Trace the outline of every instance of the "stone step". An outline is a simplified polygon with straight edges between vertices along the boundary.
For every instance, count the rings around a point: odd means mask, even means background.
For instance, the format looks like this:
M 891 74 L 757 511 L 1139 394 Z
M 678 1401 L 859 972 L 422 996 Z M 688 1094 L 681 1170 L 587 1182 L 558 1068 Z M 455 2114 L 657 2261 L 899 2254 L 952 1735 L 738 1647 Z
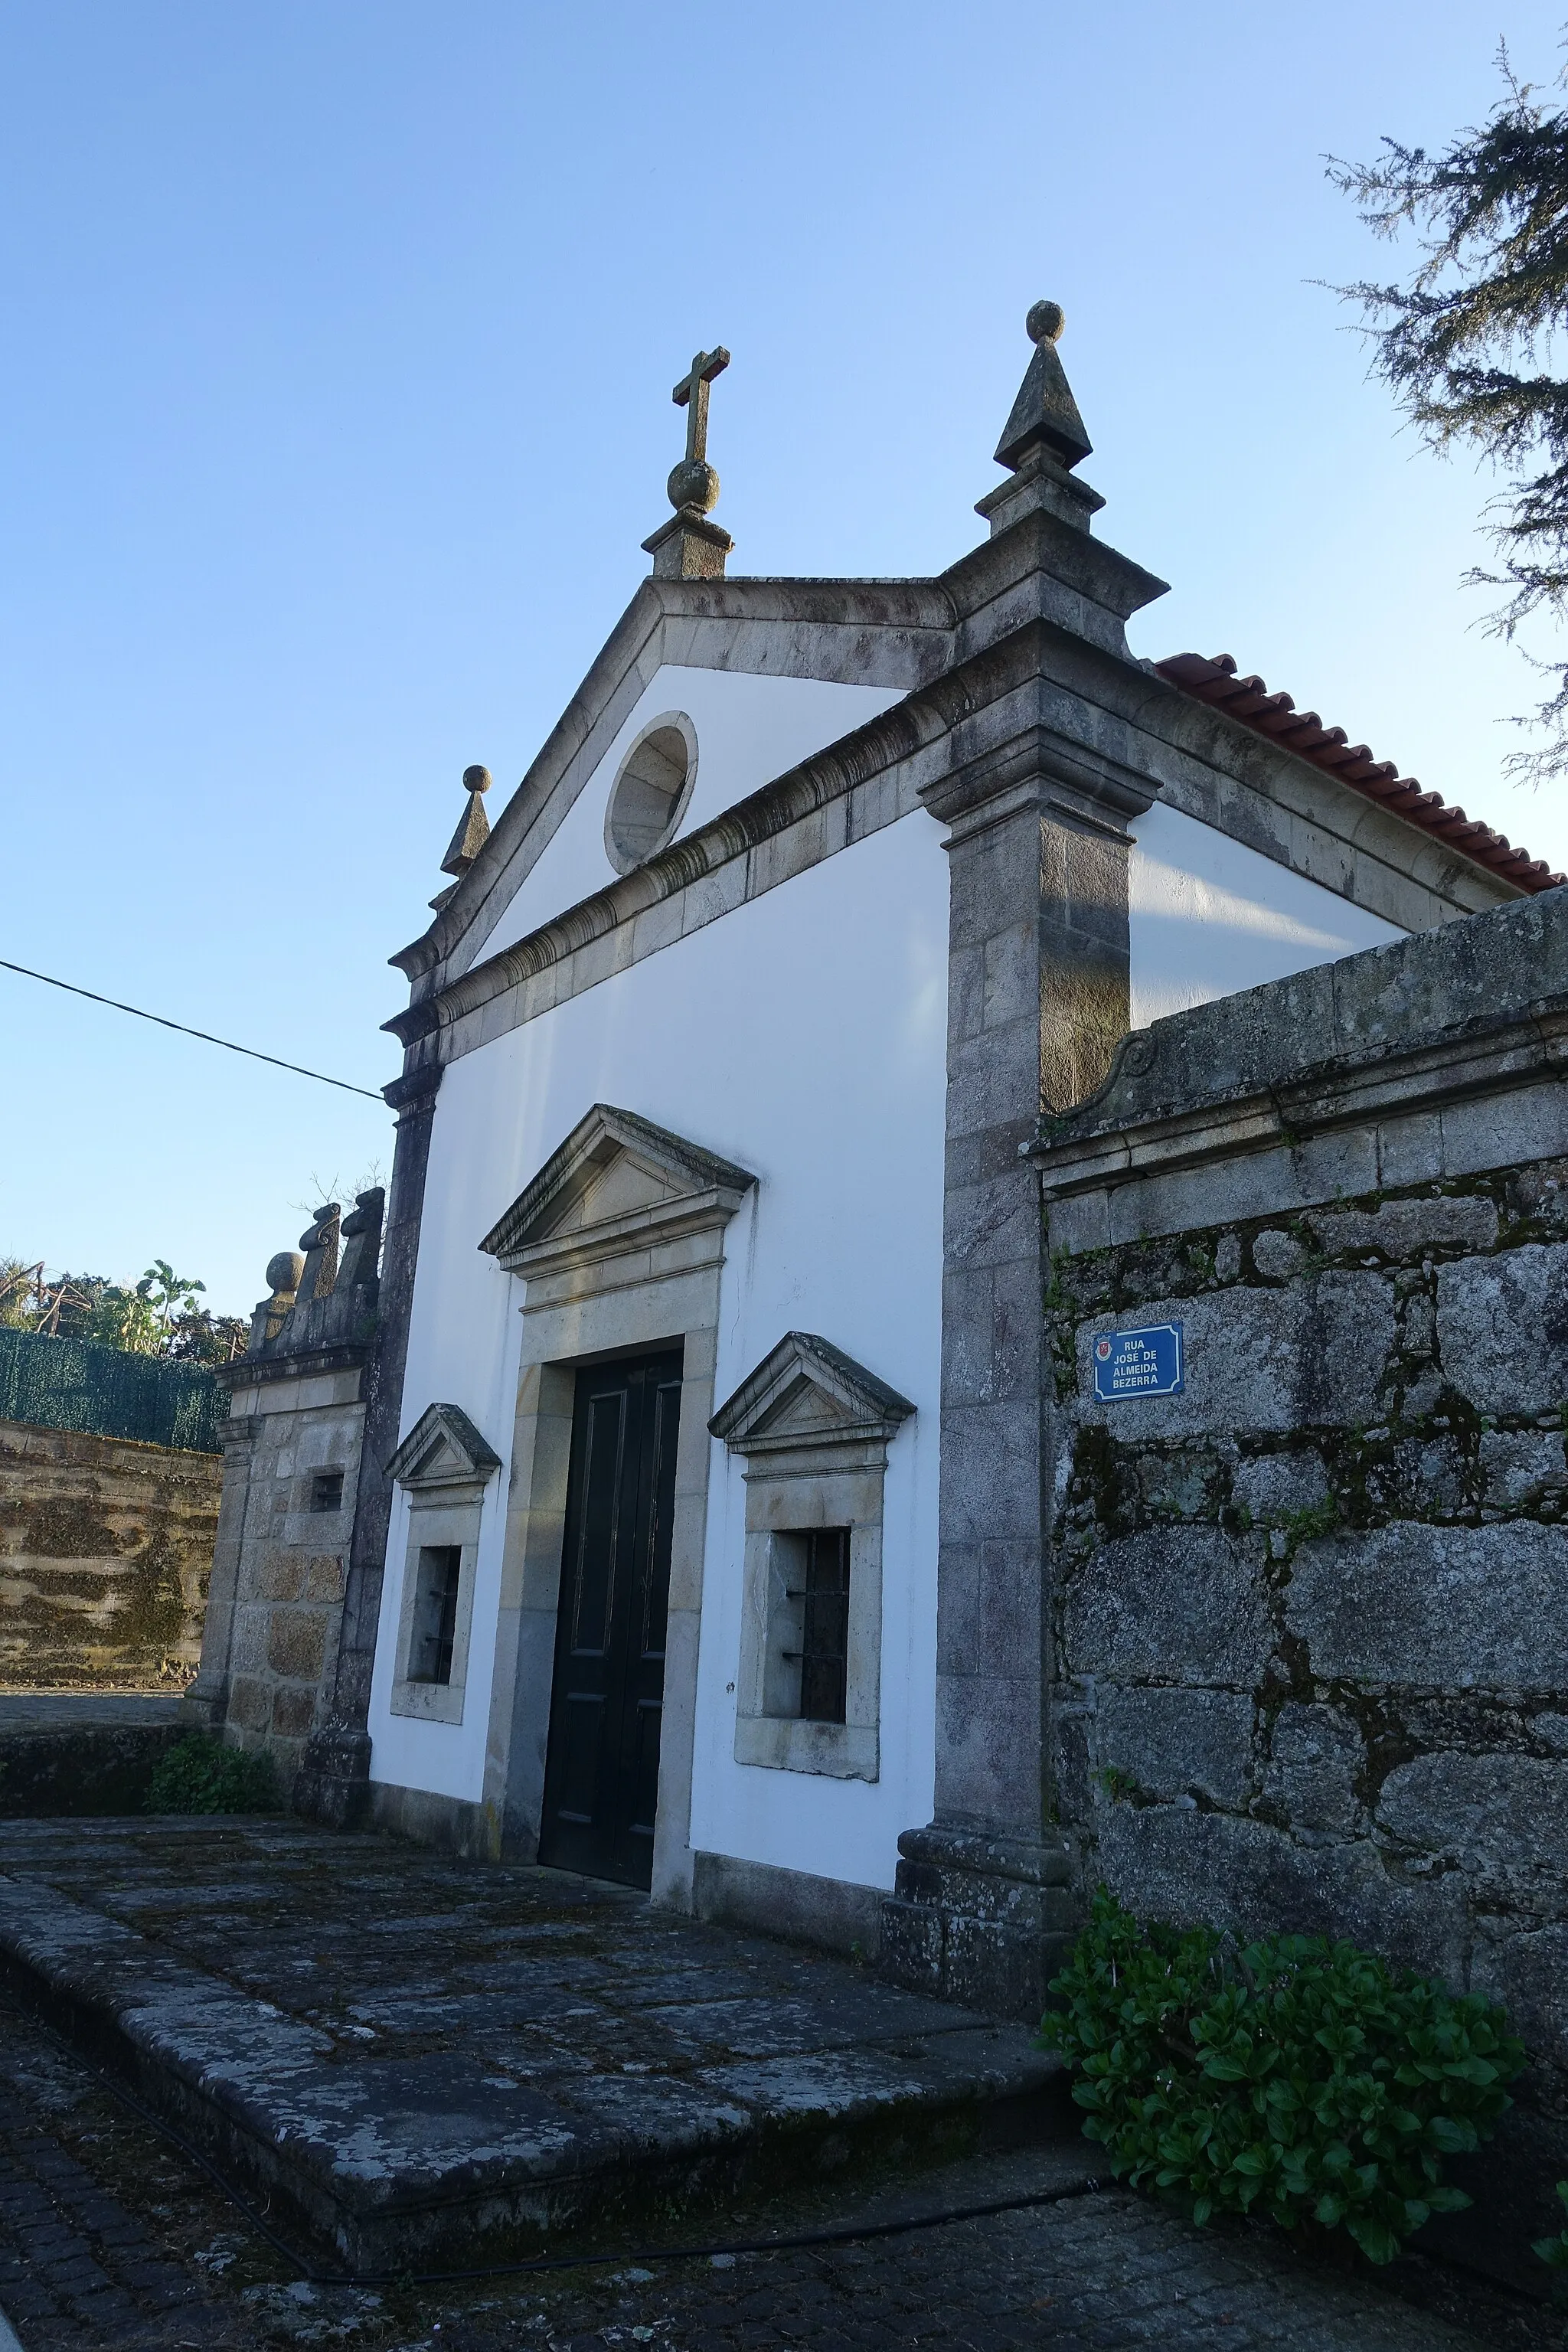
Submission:
M 181 1720 L 181 1694 L 84 1691 L 0 1692 L 0 1819 L 129 1813 L 142 1810 L 154 1768 L 188 1728 Z
M 401 2271 L 562 2250 L 633 2228 L 656 2237 L 763 2187 L 954 2157 L 973 2148 L 1075 2136 L 1060 2062 L 1033 2048 L 1028 2032 L 886 1985 L 848 1961 L 653 1911 L 642 1895 L 555 1873 L 456 1863 L 383 1838 L 340 1836 L 290 1822 L 0 1823 L 0 1965 L 11 1987 L 201 2146 L 239 2188 L 268 2199 L 274 2221 L 328 2244 L 353 2273 Z

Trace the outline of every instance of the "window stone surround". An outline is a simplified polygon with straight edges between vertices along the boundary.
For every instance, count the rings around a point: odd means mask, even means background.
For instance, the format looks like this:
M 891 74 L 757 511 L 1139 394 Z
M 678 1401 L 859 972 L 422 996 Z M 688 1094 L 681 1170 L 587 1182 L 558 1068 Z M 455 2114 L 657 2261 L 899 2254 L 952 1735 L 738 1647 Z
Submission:
M 390 1475 L 409 1499 L 390 1711 L 394 1715 L 455 1725 L 463 1721 L 479 1540 L 486 1491 L 500 1459 L 458 1407 L 437 1402 L 426 1409 L 388 1465 Z M 426 1547 L 458 1547 L 461 1558 L 449 1678 L 444 1685 L 416 1678 L 409 1675 L 421 1553 Z
M 604 824 L 604 841 L 606 858 L 618 874 L 628 874 L 667 845 L 678 831 L 691 800 L 699 771 L 700 749 L 696 728 L 684 709 L 669 709 L 650 718 L 640 729 L 620 759 L 606 801 Z M 654 737 L 676 735 L 682 745 L 683 771 L 678 790 L 669 797 L 657 826 L 657 835 L 638 855 L 626 842 L 626 808 L 640 782 L 647 789 L 635 764 Z
M 734 1758 L 742 1765 L 875 1781 L 879 1778 L 884 1489 L 888 1448 L 914 1405 L 816 1334 L 788 1333 L 712 1418 L 709 1429 L 747 1463 L 741 1651 L 738 1675 Z M 783 1589 L 788 1556 L 779 1538 L 837 1526 L 850 1530 L 846 1720 L 841 1724 L 812 1720 L 779 1711 L 778 1653 L 788 1606 Z

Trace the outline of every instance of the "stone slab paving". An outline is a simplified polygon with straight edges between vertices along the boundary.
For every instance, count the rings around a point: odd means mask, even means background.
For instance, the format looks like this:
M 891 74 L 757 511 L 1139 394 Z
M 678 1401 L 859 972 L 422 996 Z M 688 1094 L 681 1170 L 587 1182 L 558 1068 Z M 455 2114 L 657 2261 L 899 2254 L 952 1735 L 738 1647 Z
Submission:
M 251 2228 L 212 2179 L 109 2092 L 107 2078 L 34 2020 L 0 2002 L 0 2299 L 28 2352 L 256 2352 L 256 2347 L 349 2347 L 367 2352 L 588 2352 L 647 2343 L 675 2352 L 837 2352 L 837 2347 L 939 2345 L 968 2352 L 1114 2352 L 1114 2347 L 1156 2346 L 1176 2352 L 1553 2352 L 1563 2344 L 1563 2318 L 1410 2256 L 1381 2274 L 1343 2275 L 1304 2265 L 1274 2231 L 1245 2226 L 1194 2231 L 1157 2208 L 1120 2192 L 849 2242 L 728 2259 L 678 2261 L 639 2255 L 632 2240 L 607 2268 L 371 2289 L 313 2284 Z M 1072 2184 L 1065 2150 L 1036 2147 L 975 2158 L 867 2188 L 850 2167 L 831 2184 L 748 2202 L 724 2216 L 725 2233 L 742 2239 L 889 2219 Z
M 760 2175 L 777 2184 L 822 2168 L 1063 2129 L 1068 2115 L 1059 2062 L 1032 2049 L 1027 2032 L 890 1988 L 846 1961 L 654 1912 L 640 1895 L 552 1872 L 460 1864 L 384 1838 L 344 1838 L 289 1821 L 162 1820 L 0 1822 L 0 1968 L 18 1995 L 121 2071 L 237 2179 L 269 2196 L 357 2272 L 569 2243 L 579 2228 L 715 2209 Z

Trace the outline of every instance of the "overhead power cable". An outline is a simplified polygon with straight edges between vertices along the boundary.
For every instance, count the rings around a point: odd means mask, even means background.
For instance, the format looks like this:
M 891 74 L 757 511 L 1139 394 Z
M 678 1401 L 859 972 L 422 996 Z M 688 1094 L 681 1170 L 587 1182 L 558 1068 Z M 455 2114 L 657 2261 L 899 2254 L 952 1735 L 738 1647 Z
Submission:
M 367 1089 L 199 1030 L 23 966 L 0 958 L 0 968 L 146 1020 L 182 1034 L 362 1097 L 381 1102 L 384 1099 L 379 1090 Z

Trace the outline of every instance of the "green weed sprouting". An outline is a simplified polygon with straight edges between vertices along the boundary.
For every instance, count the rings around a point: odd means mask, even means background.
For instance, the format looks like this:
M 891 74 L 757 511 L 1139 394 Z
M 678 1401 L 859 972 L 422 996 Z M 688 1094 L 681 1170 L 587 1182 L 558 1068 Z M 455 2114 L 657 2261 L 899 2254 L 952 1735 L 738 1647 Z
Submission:
M 270 1755 L 246 1753 L 196 1731 L 180 1741 L 161 1759 L 151 1776 L 145 1809 L 152 1813 L 206 1814 L 279 1811 L 280 1799 Z
M 1242 1948 L 1206 1927 L 1184 1931 L 1140 1923 L 1101 1887 L 1067 1969 L 1056 1977 L 1039 2039 L 1072 2063 L 1087 2135 L 1105 2146 L 1115 2174 L 1173 2196 L 1199 2224 L 1216 2211 L 1261 2211 L 1289 2229 L 1310 2218 L 1327 2229 L 1343 2228 L 1373 2263 L 1386 2263 L 1432 2213 L 1459 2210 L 1471 2200 L 1440 2179 L 1445 2158 L 1478 2147 L 1510 2103 L 1504 2085 L 1521 2072 L 1526 2057 L 1502 2011 L 1387 1965 L 1348 1943 L 1296 1936 L 1262 1937 Z

